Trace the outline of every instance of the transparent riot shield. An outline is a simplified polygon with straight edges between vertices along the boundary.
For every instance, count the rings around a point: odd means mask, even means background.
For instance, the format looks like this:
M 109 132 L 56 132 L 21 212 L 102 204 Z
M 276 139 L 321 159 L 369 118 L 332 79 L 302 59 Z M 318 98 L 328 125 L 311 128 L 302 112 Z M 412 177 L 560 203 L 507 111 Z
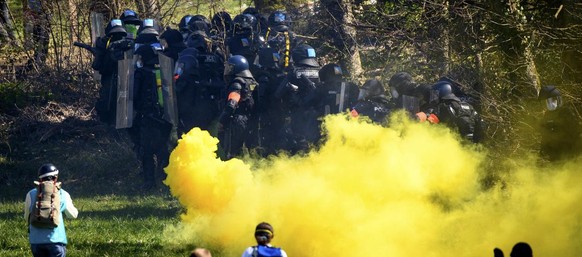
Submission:
M 163 99 L 164 107 L 164 119 L 172 124 L 176 127 L 178 124 L 178 118 L 177 103 L 173 78 L 174 64 L 174 60 L 171 58 L 161 53 L 158 53 L 159 62 L 161 74 L 162 86 Z
M 341 82 L 339 93 L 339 95 L 337 95 L 336 102 L 336 103 L 338 107 L 337 113 L 341 113 L 344 111 L 347 93 L 347 86 L 345 82 Z
M 103 13 L 92 12 L 90 13 L 91 25 L 91 32 L 92 46 L 95 47 L 95 43 L 98 37 L 101 37 L 105 35 L 104 28 L 105 30 L 105 18 Z M 101 75 L 98 70 L 94 70 L 93 76 L 96 82 L 101 80 Z
M 402 95 L 402 108 L 412 114 L 415 114 L 419 112 L 420 110 L 420 108 L 419 99 L 416 97 L 406 95 Z
M 134 82 L 135 60 L 132 50 L 129 50 L 124 53 L 124 59 L 119 61 L 118 62 L 118 89 L 117 94 L 116 129 L 130 128 L 132 126 L 133 118 L 133 86 Z

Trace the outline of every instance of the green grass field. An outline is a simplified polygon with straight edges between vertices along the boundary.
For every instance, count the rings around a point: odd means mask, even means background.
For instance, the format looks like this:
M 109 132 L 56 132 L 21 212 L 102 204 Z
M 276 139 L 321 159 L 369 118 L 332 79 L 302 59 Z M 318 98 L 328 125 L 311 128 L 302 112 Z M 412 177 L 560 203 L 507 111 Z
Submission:
M 114 137 L 105 129 L 95 126 L 90 128 L 95 137 L 71 139 L 70 135 L 56 135 L 41 143 L 22 142 L 18 145 L 12 146 L 18 155 L 13 154 L 8 158 L 2 154 L 0 161 L 0 232 L 0 257 L 31 256 L 28 240 L 26 221 L 23 217 L 23 205 L 26 192 L 32 188 L 37 169 L 43 162 L 53 162 L 60 170 L 61 174 L 59 179 L 63 184 L 63 188 L 70 193 L 79 212 L 78 219 L 65 219 L 66 228 L 69 241 L 67 256 L 79 257 L 108 256 L 114 257 L 137 256 L 188 256 L 194 245 L 169 245 L 164 241 L 163 232 L 165 227 L 177 224 L 182 210 L 178 201 L 169 194 L 167 189 L 145 192 L 140 189 L 141 181 L 138 164 L 125 137 Z M 91 134 L 84 130 L 83 134 Z

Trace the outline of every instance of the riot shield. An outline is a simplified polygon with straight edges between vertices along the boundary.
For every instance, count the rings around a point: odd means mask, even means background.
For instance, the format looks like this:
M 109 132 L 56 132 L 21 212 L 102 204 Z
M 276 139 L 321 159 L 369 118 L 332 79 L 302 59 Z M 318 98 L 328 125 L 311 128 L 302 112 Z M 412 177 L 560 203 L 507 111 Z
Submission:
M 163 118 L 175 126 L 179 125 L 178 124 L 178 118 L 177 103 L 173 78 L 174 63 L 173 59 L 161 53 L 158 53 L 159 62 L 161 74 L 162 86 L 164 109 L 164 114 Z
M 90 13 L 91 25 L 91 32 L 92 46 L 95 47 L 95 44 L 98 37 L 101 37 L 105 35 L 104 28 L 105 30 L 105 20 L 104 22 L 105 17 L 104 17 L 103 13 L 92 12 Z M 96 82 L 101 80 L 101 75 L 98 70 L 94 70 L 93 76 Z
M 402 108 L 412 114 L 415 114 L 419 112 L 420 110 L 420 108 L 419 99 L 416 97 L 406 95 L 402 95 L 402 104 L 401 108 Z
M 103 13 L 92 12 L 90 13 L 91 25 L 91 36 L 93 45 L 94 45 L 96 40 L 98 37 L 102 37 L 105 33 L 104 31 L 105 27 L 105 23 L 104 18 L 105 20 Z
M 118 62 L 118 87 L 117 96 L 116 129 L 128 128 L 132 127 L 133 117 L 133 89 L 134 79 L 135 63 L 133 51 L 129 50 L 124 53 L 124 59 L 119 61 Z
M 338 113 L 342 113 L 344 110 L 345 112 L 345 106 L 347 91 L 346 93 L 347 88 L 346 88 L 347 86 L 345 82 L 341 82 L 339 95 L 336 98 L 336 103 L 338 106 L 337 114 Z

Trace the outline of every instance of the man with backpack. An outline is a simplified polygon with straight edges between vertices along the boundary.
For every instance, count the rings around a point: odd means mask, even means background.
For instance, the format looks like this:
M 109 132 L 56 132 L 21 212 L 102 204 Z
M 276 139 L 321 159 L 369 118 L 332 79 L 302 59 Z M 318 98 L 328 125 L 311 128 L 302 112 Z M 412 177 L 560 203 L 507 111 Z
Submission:
M 248 247 L 242 255 L 242 257 L 287 257 L 286 253 L 282 248 L 273 247 L 270 243 L 274 236 L 274 229 L 270 224 L 265 222 L 260 222 L 256 227 L 254 235 L 257 243 L 257 245 L 255 246 Z
M 66 257 L 66 252 L 67 239 L 63 217 L 63 213 L 69 218 L 77 218 L 78 212 L 72 201 L 71 197 L 68 192 L 61 188 L 61 183 L 57 181 L 59 170 L 52 164 L 48 163 L 41 166 L 38 171 L 38 175 L 39 181 L 35 181 L 36 187 L 27 193 L 24 208 L 24 217 L 27 219 L 29 228 L 29 239 L 31 246 L 31 250 L 34 257 Z

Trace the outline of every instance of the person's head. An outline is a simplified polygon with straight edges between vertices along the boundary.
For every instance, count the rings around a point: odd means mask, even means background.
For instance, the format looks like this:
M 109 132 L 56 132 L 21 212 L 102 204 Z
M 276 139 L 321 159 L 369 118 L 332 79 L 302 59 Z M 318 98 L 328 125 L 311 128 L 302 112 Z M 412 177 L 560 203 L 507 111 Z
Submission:
M 372 97 L 380 96 L 385 94 L 385 90 L 383 85 L 382 82 L 376 79 L 369 79 L 371 80 L 367 80 L 361 88 L 359 93 L 358 100 L 363 100 L 368 99 Z
M 51 163 L 46 163 L 41 166 L 38 170 L 37 174 L 40 181 L 48 181 L 53 180 L 51 181 L 56 181 L 58 177 L 59 171 L 56 167 L 56 166 Z
M 413 92 L 416 86 L 415 82 L 410 74 L 406 72 L 398 72 L 391 77 L 388 83 L 391 91 L 392 97 L 397 98 L 402 95 L 413 95 Z
M 543 86 L 540 90 L 538 97 L 538 100 L 543 101 L 545 101 L 546 105 L 546 109 L 550 111 L 553 111 L 557 109 L 562 106 L 562 100 L 560 91 L 554 86 L 550 85 L 548 86 Z
M 532 249 L 529 244 L 528 244 L 524 242 L 520 242 L 514 245 L 510 254 L 510 257 L 533 257 L 533 253 Z
M 433 104 L 439 103 L 442 100 L 453 99 L 457 98 L 456 97 L 453 92 L 453 88 L 450 82 L 446 81 L 439 81 L 433 85 L 431 89 L 431 93 L 429 102 Z
M 174 29 L 170 28 L 167 28 L 160 36 L 160 43 L 166 48 L 171 46 L 184 45 L 183 39 L 182 35 L 179 30 Z
M 212 257 L 211 253 L 208 249 L 200 248 L 196 248 L 191 252 L 189 257 Z
M 231 57 L 230 57 L 225 64 L 225 65 L 224 75 L 227 80 L 234 77 L 238 77 L 253 78 L 252 74 L 249 69 L 249 65 L 248 61 L 244 56 L 240 55 L 235 55 Z
M 110 37 L 112 41 L 116 41 L 120 39 L 121 39 L 127 35 L 127 32 L 123 26 L 122 20 L 118 19 L 112 19 L 107 25 L 105 29 L 105 32 L 106 36 Z
M 231 30 L 232 24 L 232 18 L 228 12 L 224 11 L 221 11 L 214 14 L 211 21 L 212 28 L 217 30 L 221 32 L 227 32 Z
M 202 33 L 198 33 L 194 32 L 195 33 L 191 33 L 186 42 L 187 47 L 189 47 L 196 48 L 199 52 L 204 53 L 209 53 L 211 49 L 212 42 L 211 41 L 206 35 Z
M 316 53 L 315 49 L 311 46 L 306 44 L 300 44 L 293 49 L 291 53 L 292 60 L 295 65 L 304 66 L 314 67 L 318 67 L 319 65 L 316 59 Z
M 142 21 L 139 18 L 138 14 L 134 11 L 130 9 L 127 9 L 123 11 L 119 18 L 122 21 L 127 32 L 128 37 L 133 38 L 137 37 L 137 31 L 141 25 Z
M 278 10 L 271 13 L 268 18 L 268 24 L 271 29 L 276 31 L 281 32 L 289 30 L 290 25 L 291 21 L 289 16 L 283 11 L 279 10 Z
M 319 70 L 319 77 L 322 82 L 328 82 L 341 81 L 341 80 L 343 76 L 343 72 L 341 68 L 338 64 L 334 63 L 330 63 L 325 65 Z
M 249 14 L 240 14 L 236 16 L 235 17 L 233 21 L 233 29 L 235 34 L 239 34 L 252 33 L 257 21 L 255 17 Z
M 265 222 L 260 222 L 256 227 L 254 234 L 256 240 L 258 245 L 265 245 L 269 244 L 274 236 L 274 230 L 272 226 L 269 223 Z

